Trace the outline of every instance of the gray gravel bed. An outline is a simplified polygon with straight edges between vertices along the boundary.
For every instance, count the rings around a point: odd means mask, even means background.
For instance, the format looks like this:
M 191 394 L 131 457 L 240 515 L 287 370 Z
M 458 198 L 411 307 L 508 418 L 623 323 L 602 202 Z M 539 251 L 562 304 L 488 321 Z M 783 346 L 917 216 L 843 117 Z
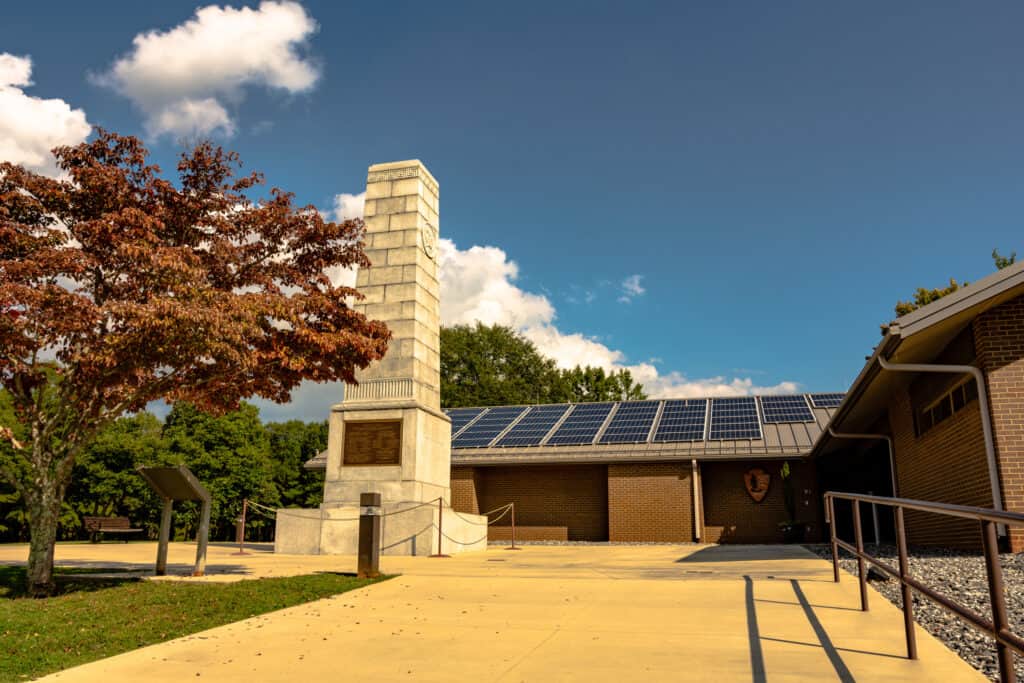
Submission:
M 910 570 L 915 577 L 941 594 L 949 597 L 987 618 L 992 618 L 986 571 L 982 554 L 939 548 L 911 547 L 909 551 Z M 943 642 L 965 660 L 992 680 L 999 681 L 994 641 L 963 622 L 949 612 L 915 592 L 913 596 L 914 618 L 923 628 Z M 1018 634 L 1024 633 L 1024 554 L 1002 554 L 1001 558 L 1008 611 L 1012 630 Z M 902 604 L 900 585 L 895 579 L 870 581 L 870 585 L 898 607 Z M 895 545 L 867 545 L 866 550 L 894 568 L 899 567 Z M 853 556 L 840 548 L 840 568 L 856 577 L 858 564 Z M 831 561 L 829 545 L 806 545 L 809 550 Z M 1016 657 L 1017 676 L 1024 681 L 1024 658 Z

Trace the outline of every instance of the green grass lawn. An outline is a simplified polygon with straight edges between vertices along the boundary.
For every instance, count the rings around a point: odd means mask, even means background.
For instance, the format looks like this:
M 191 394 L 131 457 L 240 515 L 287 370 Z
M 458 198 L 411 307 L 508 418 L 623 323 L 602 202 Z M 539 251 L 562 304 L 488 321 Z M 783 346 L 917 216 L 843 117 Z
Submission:
M 75 574 L 84 570 L 58 570 L 60 593 L 53 598 L 38 600 L 24 596 L 25 571 L 22 567 L 0 566 L 0 681 L 23 681 L 66 668 L 261 614 L 359 588 L 374 581 L 336 574 L 322 574 L 221 583 L 189 583 L 172 581 L 76 580 Z M 90 573 L 109 571 L 91 568 Z

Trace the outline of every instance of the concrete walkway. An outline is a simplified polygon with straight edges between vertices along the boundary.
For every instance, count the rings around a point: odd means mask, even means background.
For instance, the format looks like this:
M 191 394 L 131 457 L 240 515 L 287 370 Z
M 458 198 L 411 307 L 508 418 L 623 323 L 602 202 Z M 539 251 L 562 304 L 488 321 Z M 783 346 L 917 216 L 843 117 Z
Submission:
M 919 661 L 905 660 L 901 614 L 873 590 L 870 613 L 859 612 L 856 581 L 847 575 L 838 586 L 831 581 L 831 565 L 794 546 L 654 546 L 556 547 L 529 546 L 517 553 L 498 548 L 450 559 L 386 558 L 385 570 L 403 575 L 372 587 L 255 618 L 79 667 L 44 679 L 58 681 L 182 680 L 253 681 L 337 680 L 376 681 L 662 681 L 982 681 L 980 674 L 922 630 L 918 629 Z M 352 571 L 353 558 L 280 556 L 264 551 L 242 557 L 232 556 L 233 548 L 212 546 L 208 565 L 215 581 L 316 571 Z M 152 563 L 154 544 L 59 545 L 58 564 L 118 566 Z M 190 544 L 174 544 L 170 561 L 183 570 L 195 549 Z M 16 559 L 16 547 L 0 546 L 0 564 Z

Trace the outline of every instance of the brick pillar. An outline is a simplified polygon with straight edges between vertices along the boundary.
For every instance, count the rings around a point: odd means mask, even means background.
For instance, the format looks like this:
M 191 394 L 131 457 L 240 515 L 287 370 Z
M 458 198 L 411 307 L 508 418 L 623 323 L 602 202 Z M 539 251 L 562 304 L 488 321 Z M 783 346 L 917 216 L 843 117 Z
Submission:
M 978 362 L 986 377 L 1000 480 L 1004 506 L 1009 511 L 1024 512 L 1024 295 L 1002 304 L 978 317 L 974 322 L 974 333 Z M 1013 552 L 1024 552 L 1024 528 L 1018 527 L 1011 530 L 1010 543 Z
M 479 514 L 480 510 L 479 502 L 480 494 L 481 477 L 478 469 L 471 467 L 453 467 L 451 474 L 451 506 L 457 511 L 466 513 Z

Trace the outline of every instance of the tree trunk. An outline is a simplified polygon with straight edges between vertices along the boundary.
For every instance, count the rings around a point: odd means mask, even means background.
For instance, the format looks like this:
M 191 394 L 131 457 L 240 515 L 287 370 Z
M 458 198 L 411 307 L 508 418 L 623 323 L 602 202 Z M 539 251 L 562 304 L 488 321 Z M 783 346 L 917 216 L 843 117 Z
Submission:
M 30 537 L 30 550 L 27 569 L 29 594 L 34 597 L 47 597 L 53 595 L 56 587 L 53 577 L 54 552 L 61 502 L 55 485 L 49 490 L 38 491 L 38 497 L 32 496 L 35 500 L 26 502 L 28 506 Z

